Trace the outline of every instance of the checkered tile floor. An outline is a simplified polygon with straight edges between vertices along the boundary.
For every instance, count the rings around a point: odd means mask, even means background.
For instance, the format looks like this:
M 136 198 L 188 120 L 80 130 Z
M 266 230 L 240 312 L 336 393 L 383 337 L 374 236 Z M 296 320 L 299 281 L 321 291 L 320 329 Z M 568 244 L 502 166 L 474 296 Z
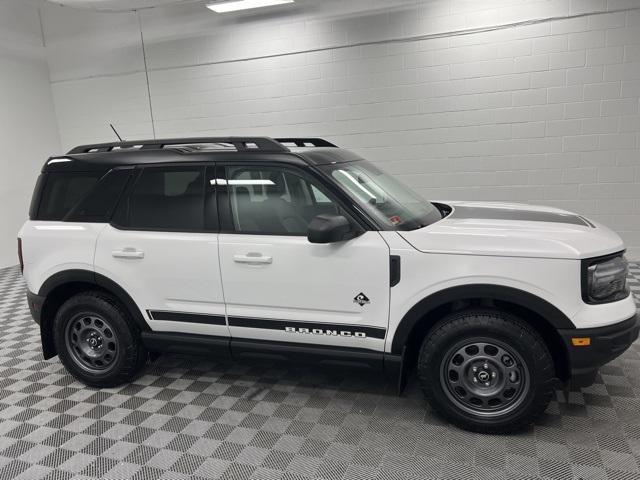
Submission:
M 165 356 L 148 366 L 144 375 L 132 384 L 117 389 L 97 390 L 85 387 L 66 374 L 57 358 L 42 361 L 38 329 L 29 316 L 18 268 L 0 269 L 0 479 L 242 479 L 328 479 L 525 478 L 585 478 L 640 479 L 640 344 L 636 344 L 621 357 L 602 369 L 596 385 L 571 394 L 569 403 L 553 401 L 543 418 L 527 431 L 511 436 L 493 436 L 468 433 L 451 427 L 432 414 L 413 380 L 402 398 L 395 397 L 393 386 L 382 383 L 378 376 L 355 372 L 312 372 L 305 368 L 262 365 L 208 363 L 199 358 Z M 640 263 L 631 270 L 634 293 L 640 302 Z

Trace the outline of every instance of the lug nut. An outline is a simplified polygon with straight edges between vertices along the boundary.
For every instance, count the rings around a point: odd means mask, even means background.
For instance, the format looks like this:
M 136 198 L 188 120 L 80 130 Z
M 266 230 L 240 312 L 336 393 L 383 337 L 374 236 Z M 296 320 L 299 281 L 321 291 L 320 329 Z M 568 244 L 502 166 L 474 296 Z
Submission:
M 512 358 L 507 355 L 503 355 L 501 359 L 502 362 L 505 366 L 509 367 L 513 365 L 513 361 Z

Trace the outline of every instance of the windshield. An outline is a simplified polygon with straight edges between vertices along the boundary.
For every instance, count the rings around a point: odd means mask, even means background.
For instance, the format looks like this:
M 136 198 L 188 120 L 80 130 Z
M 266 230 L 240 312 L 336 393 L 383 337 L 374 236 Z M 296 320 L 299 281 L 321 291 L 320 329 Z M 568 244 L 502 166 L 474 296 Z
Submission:
M 442 215 L 437 208 L 390 175 L 384 172 L 371 163 L 365 160 L 351 162 L 330 164 L 320 167 L 329 175 L 366 211 L 388 230 L 414 230 L 431 224 L 441 219 Z

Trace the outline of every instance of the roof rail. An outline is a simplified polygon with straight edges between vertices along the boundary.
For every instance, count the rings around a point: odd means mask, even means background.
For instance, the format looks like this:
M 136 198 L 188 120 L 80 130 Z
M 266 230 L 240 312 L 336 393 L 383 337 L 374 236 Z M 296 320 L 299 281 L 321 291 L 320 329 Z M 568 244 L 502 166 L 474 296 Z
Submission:
M 292 144 L 297 147 L 332 147 L 337 148 L 337 146 L 328 141 L 321 138 L 275 138 L 276 141 L 282 144 Z
M 203 137 L 199 138 L 186 138 L 143 140 L 95 144 L 77 146 L 69 151 L 68 154 L 76 154 L 102 152 L 110 152 L 114 150 L 125 149 L 154 150 L 161 149 L 167 146 L 175 145 L 204 144 L 209 143 L 230 144 L 234 146 L 237 151 L 248 152 L 254 151 L 267 152 L 289 152 L 288 148 L 272 138 L 266 137 Z

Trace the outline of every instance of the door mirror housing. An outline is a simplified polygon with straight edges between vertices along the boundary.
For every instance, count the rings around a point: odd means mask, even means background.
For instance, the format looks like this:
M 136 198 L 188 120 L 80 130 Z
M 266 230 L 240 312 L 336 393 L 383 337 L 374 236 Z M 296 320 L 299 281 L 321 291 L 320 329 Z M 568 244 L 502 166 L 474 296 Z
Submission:
M 307 237 L 310 243 L 325 244 L 338 242 L 348 240 L 356 236 L 353 228 L 348 219 L 341 215 L 329 214 L 321 214 L 313 218 L 309 225 L 308 230 Z

